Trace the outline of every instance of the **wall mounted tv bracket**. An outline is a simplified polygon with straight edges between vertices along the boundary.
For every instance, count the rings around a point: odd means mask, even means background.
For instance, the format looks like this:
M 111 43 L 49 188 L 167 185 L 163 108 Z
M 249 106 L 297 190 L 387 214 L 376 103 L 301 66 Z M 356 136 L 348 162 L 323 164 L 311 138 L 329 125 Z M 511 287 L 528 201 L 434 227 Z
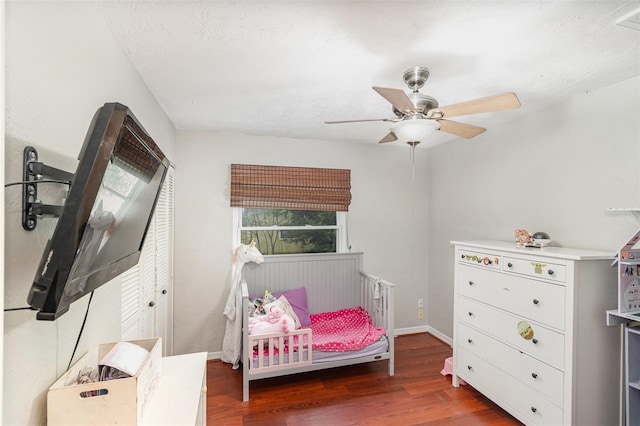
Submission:
M 37 161 L 38 157 L 37 150 L 31 146 L 25 146 L 23 153 L 23 158 L 22 213 L 22 225 L 25 230 L 31 231 L 36 228 L 38 216 L 45 215 L 56 216 L 60 216 L 63 206 L 44 204 L 37 198 L 37 185 L 42 182 L 42 177 L 46 176 L 57 180 L 61 183 L 65 183 L 70 184 L 75 174 L 52 167 Z

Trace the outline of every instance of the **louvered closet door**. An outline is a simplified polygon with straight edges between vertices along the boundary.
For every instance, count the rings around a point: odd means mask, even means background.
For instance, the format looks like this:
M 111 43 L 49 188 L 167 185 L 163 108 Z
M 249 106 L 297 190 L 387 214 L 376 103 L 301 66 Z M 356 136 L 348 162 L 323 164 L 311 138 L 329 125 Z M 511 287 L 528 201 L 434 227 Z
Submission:
M 122 275 L 122 298 L 121 339 L 128 340 L 155 337 L 163 337 L 163 356 L 170 356 L 173 352 L 173 259 L 174 191 L 174 168 L 170 167 L 158 200 L 157 206 L 148 231 L 138 265 Z
M 155 219 L 155 214 L 154 214 L 142 251 L 139 262 L 140 272 L 140 290 L 142 299 L 141 306 L 141 325 L 142 329 L 140 338 L 145 338 L 158 337 L 154 328 L 155 317 L 154 319 L 156 301 L 155 300 L 155 284 L 156 280 L 155 265 L 155 240 L 156 236 Z
M 154 321 L 155 332 L 163 338 L 163 354 L 167 356 L 172 355 L 173 351 L 173 263 L 173 245 L 174 190 L 174 174 L 172 166 L 168 171 L 162 190 L 159 196 L 155 219 L 156 223 L 155 258 L 156 272 L 155 295 L 156 303 Z
M 140 313 L 140 296 L 139 273 L 139 267 L 137 265 L 122 274 L 121 283 L 122 288 L 121 295 L 121 340 L 133 340 L 138 339 L 141 334 Z

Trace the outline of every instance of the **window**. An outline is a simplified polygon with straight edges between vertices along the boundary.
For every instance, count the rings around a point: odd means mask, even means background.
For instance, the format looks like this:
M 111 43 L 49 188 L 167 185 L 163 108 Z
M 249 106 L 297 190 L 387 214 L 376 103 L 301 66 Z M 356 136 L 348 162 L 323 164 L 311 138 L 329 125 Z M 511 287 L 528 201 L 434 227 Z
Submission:
M 247 243 L 254 239 L 260 251 L 265 255 L 276 254 L 341 252 L 347 251 L 346 217 L 351 198 L 350 187 L 350 170 L 231 164 L 231 197 L 230 206 L 239 208 L 234 209 L 235 246 L 241 242 Z
M 235 237 L 246 243 L 254 239 L 258 248 L 264 255 L 280 254 L 347 252 L 346 231 L 346 212 L 311 211 L 274 209 L 240 208 L 237 213 L 239 234 Z

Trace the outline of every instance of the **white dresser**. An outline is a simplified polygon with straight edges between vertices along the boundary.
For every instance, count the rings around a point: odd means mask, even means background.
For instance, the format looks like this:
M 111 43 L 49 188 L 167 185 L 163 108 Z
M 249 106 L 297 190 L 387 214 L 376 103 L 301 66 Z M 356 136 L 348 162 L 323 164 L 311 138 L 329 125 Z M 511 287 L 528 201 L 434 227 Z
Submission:
M 462 379 L 495 402 L 523 423 L 534 425 L 557 425 L 602 426 L 619 424 L 620 366 L 620 332 L 605 325 L 606 309 L 617 304 L 617 269 L 610 266 L 614 254 L 606 252 L 555 247 L 535 248 L 517 248 L 514 242 L 486 241 L 452 241 L 455 246 L 454 363 L 453 385 L 457 387 Z
M 143 418 L 140 426 L 186 426 L 191 425 L 202 426 L 206 425 L 206 389 L 207 352 L 201 352 L 162 358 L 159 384 L 155 391 Z

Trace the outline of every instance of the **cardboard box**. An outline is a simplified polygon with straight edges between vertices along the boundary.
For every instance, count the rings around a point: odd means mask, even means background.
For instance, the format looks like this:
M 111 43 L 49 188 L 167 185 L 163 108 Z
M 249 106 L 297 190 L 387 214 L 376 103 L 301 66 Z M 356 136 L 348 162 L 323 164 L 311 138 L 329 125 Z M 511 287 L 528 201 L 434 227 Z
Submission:
M 49 388 L 47 399 L 47 407 L 48 425 L 137 425 L 142 418 L 160 379 L 160 369 L 162 344 L 160 338 L 129 341 L 149 350 L 149 354 L 137 374 L 133 377 L 82 384 L 76 384 L 78 373 L 86 367 L 97 368 L 98 364 L 117 342 L 98 345 L 97 355 L 90 352 L 84 356 Z

